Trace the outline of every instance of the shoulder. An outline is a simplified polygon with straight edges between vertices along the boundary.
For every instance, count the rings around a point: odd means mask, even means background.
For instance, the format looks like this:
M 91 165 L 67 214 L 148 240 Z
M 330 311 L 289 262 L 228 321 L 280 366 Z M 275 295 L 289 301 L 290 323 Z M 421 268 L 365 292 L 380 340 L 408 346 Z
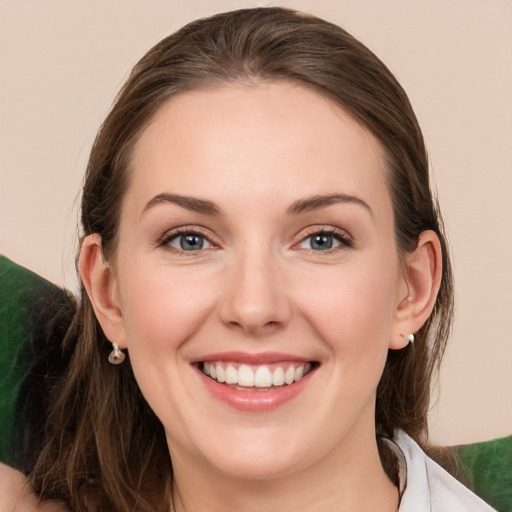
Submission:
M 49 502 L 43 504 L 39 503 L 37 497 L 32 493 L 25 476 L 20 472 L 0 462 L 0 512 L 66 512 L 67 508 L 60 504 Z
M 415 441 L 402 431 L 397 431 L 393 441 L 402 454 L 401 468 L 404 478 L 405 489 L 401 498 L 400 512 L 418 512 L 422 511 L 441 512 L 494 512 L 492 508 L 463 485 L 424 453 Z

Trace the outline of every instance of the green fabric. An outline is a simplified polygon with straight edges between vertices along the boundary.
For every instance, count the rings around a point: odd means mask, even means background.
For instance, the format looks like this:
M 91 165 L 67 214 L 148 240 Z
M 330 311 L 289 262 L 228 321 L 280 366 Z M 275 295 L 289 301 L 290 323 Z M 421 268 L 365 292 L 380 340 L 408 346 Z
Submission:
M 19 424 L 20 414 L 25 414 L 22 408 L 28 405 L 19 401 L 20 393 L 25 385 L 24 397 L 34 397 L 30 406 L 29 414 L 42 416 L 39 410 L 44 408 L 44 400 L 39 399 L 45 394 L 43 381 L 48 371 L 46 363 L 40 369 L 40 375 L 32 375 L 33 366 L 49 344 L 48 339 L 52 332 L 57 332 L 55 319 L 60 319 L 65 301 L 68 294 L 53 284 L 27 269 L 16 264 L 0 254 L 0 460 L 15 465 L 13 452 L 22 442 L 28 431 Z M 61 344 L 60 338 L 55 342 Z M 32 380 L 28 380 L 29 373 Z
M 477 495 L 500 512 L 512 512 L 512 435 L 499 439 L 456 447 L 455 451 L 469 479 L 467 483 Z
M 7 461 L 13 433 L 16 401 L 20 387 L 30 365 L 31 359 L 31 341 L 35 323 L 34 308 L 37 304 L 38 290 L 42 287 L 53 286 L 35 274 L 15 264 L 3 256 L 0 256 L 0 460 Z

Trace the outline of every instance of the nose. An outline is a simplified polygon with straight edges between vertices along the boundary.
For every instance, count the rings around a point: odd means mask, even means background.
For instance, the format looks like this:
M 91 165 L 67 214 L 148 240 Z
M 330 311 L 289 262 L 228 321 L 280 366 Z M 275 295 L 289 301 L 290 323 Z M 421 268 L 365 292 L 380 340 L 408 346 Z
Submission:
M 237 329 L 256 337 L 266 335 L 279 330 L 288 323 L 292 310 L 290 301 L 286 291 L 283 273 L 279 263 L 268 254 L 254 251 L 246 251 L 234 264 L 225 284 L 224 297 L 220 309 L 221 320 L 231 328 Z

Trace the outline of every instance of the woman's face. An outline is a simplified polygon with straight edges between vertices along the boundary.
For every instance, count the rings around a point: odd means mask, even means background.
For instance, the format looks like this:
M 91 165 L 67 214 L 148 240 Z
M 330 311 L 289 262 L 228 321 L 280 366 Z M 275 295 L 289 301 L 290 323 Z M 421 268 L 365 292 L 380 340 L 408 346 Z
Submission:
M 123 334 L 118 341 L 129 350 L 134 372 L 145 398 L 164 425 L 175 469 L 181 466 L 249 478 L 268 478 L 356 457 L 374 435 L 375 393 L 392 337 L 396 335 L 395 312 L 408 291 L 400 270 L 394 239 L 392 206 L 385 180 L 386 171 L 382 151 L 375 139 L 342 110 L 316 93 L 291 83 L 261 83 L 254 85 L 233 85 L 176 95 L 161 108 L 136 144 L 130 172 L 131 181 L 123 203 L 115 268 L 114 294 L 122 316 Z

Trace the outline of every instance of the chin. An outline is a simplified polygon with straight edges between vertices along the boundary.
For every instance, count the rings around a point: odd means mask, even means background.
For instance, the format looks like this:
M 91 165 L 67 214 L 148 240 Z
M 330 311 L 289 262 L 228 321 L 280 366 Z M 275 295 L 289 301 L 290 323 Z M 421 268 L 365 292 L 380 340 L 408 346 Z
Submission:
M 296 425 L 291 432 L 289 428 L 257 428 L 251 432 L 251 429 L 240 429 L 235 432 L 227 430 L 224 435 L 216 435 L 216 442 L 212 444 L 212 437 L 206 439 L 199 448 L 198 455 L 211 467 L 212 471 L 232 478 L 251 481 L 259 481 L 276 479 L 287 476 L 313 465 L 323 456 L 324 446 L 318 446 L 302 435 L 300 426 Z M 207 447 L 204 442 L 209 442 Z
M 265 454 L 256 454 L 240 457 L 236 456 L 227 458 L 216 464 L 216 470 L 232 478 L 249 481 L 267 481 L 281 478 L 289 475 L 302 469 L 302 464 L 307 465 L 303 459 L 300 464 L 295 458 L 276 457 L 271 454 Z

